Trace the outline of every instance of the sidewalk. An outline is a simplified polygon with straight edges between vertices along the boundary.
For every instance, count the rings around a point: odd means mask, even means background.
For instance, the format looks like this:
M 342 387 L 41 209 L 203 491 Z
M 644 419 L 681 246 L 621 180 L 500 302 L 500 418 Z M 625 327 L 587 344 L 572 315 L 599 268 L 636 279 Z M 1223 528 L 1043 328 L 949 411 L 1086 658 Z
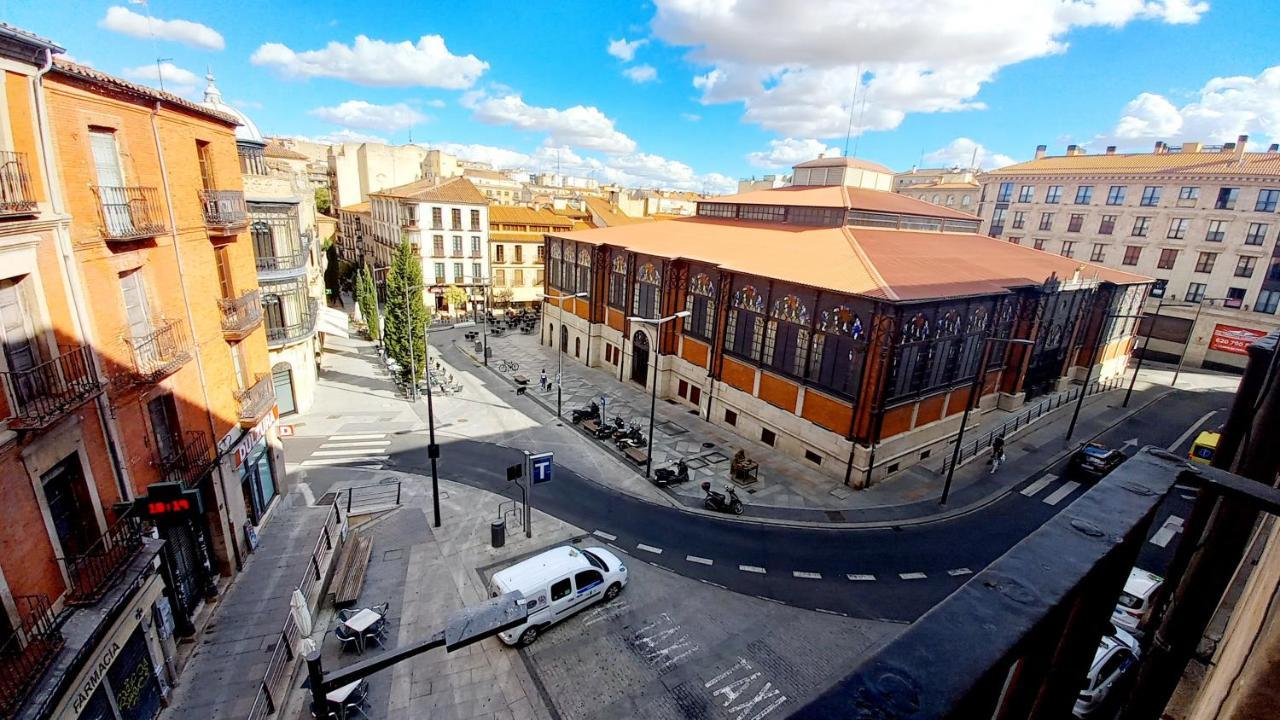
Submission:
M 690 466 L 690 481 L 665 491 L 677 503 L 690 509 L 701 509 L 701 481 L 723 482 L 729 457 L 740 447 L 760 463 L 760 481 L 743 492 L 747 517 L 788 522 L 856 525 L 892 523 L 959 512 L 965 505 L 978 504 L 1008 492 L 1038 460 L 1047 463 L 1056 453 L 1047 452 L 1049 438 L 1062 436 L 1071 415 L 1070 405 L 1047 415 L 1013 437 L 1008 448 L 1035 447 L 992 478 L 981 461 L 960 466 L 955 474 L 948 510 L 938 505 L 943 483 L 940 468 L 943 457 L 930 464 L 912 467 L 892 478 L 860 491 L 849 489 L 840 480 L 821 473 L 762 444 L 726 430 L 671 402 L 657 403 L 653 458 L 655 468 L 669 465 L 682 456 Z M 598 368 L 588 368 L 573 360 L 563 364 L 563 406 L 565 415 L 603 395 L 608 395 L 607 416 L 647 420 L 651 397 L 640 388 L 617 380 L 616 376 Z M 1142 372 L 1128 409 L 1118 407 L 1123 389 L 1087 397 L 1078 422 L 1076 437 L 1082 441 L 1107 429 L 1168 391 L 1167 387 L 1151 382 L 1166 371 L 1158 369 Z M 553 349 L 538 345 L 536 336 L 489 337 L 492 370 L 514 386 L 510 373 L 497 373 L 492 359 L 502 358 L 520 362 L 520 373 L 535 379 L 543 367 L 554 378 L 557 357 Z M 971 423 L 966 433 L 970 439 L 997 427 L 1015 414 L 993 409 Z M 543 393 L 535 385 L 525 395 L 555 414 L 555 391 Z M 454 347 L 478 363 L 472 347 L 454 336 Z M 611 445 L 591 440 L 591 444 L 616 455 Z M 641 476 L 644 468 L 625 462 L 635 475 Z

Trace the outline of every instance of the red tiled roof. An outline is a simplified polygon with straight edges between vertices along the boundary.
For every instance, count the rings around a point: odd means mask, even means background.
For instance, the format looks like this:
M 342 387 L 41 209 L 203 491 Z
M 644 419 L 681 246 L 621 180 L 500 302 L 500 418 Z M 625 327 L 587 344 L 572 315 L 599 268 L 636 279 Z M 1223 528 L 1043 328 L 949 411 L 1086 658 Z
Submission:
M 53 70 L 58 73 L 121 92 L 150 100 L 157 100 L 193 113 L 225 123 L 233 127 L 241 125 L 239 120 L 227 114 L 210 109 L 176 95 L 122 79 L 84 65 L 77 64 L 62 58 L 54 57 Z
M 488 205 L 488 199 L 469 181 L 462 177 L 455 177 L 440 181 L 428 179 L 420 180 L 372 193 L 371 196 L 386 196 L 420 201 Z

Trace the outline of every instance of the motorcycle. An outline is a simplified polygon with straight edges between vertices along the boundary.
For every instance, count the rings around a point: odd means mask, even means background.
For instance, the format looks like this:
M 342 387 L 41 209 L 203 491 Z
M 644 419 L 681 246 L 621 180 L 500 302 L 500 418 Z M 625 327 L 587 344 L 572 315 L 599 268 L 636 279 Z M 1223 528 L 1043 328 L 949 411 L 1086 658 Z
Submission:
M 615 439 L 615 443 L 620 450 L 624 450 L 628 448 L 639 448 L 645 446 L 647 442 L 646 436 L 642 434 L 637 423 L 632 423 L 625 433 Z
M 612 440 L 617 434 L 621 433 L 626 429 L 623 420 L 619 417 L 615 417 L 611 420 L 600 424 L 594 434 L 597 439 L 604 440 Z
M 574 424 L 579 424 L 587 420 L 598 419 L 600 415 L 600 411 L 598 403 L 592 401 L 588 407 L 575 409 L 571 413 L 571 419 Z
M 679 459 L 674 469 L 670 468 L 660 468 L 654 471 L 654 477 L 653 481 L 655 485 L 662 487 L 683 482 L 689 479 L 688 467 L 684 460 Z
M 700 485 L 706 494 L 704 501 L 704 508 L 715 511 L 731 513 L 735 515 L 741 515 L 744 510 L 743 504 L 736 494 L 734 488 L 728 485 L 724 486 L 727 494 L 712 491 L 710 481 L 705 481 Z

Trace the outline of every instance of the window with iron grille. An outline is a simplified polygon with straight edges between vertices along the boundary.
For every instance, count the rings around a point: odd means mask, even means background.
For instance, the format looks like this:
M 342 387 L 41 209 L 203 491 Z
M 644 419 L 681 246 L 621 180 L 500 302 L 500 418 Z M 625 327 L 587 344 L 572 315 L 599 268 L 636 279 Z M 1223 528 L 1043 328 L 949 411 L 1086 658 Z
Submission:
M 432 229 L 443 229 L 442 214 L 442 208 L 438 207 L 431 207 L 432 221 Z
M 471 257 L 481 257 L 481 241 L 479 236 L 471 236 Z
M 1202 273 L 1211 273 L 1213 269 L 1218 253 L 1208 252 L 1201 252 L 1198 257 L 1195 267 L 1195 272 Z
M 441 235 L 433 235 L 433 256 L 441 257 L 445 255 L 444 242 L 444 237 Z
M 1139 261 L 1142 249 L 1140 246 L 1126 246 L 1125 252 L 1122 260 L 1122 264 L 1128 266 L 1136 266 Z
M 690 278 L 687 290 L 685 310 L 691 313 L 684 323 L 684 333 L 707 341 L 711 340 L 716 310 L 716 284 L 708 273 L 696 273 Z
M 463 254 L 463 240 L 462 236 L 456 235 L 452 237 L 452 257 L 461 257 Z
M 620 251 L 616 251 L 611 260 L 608 300 L 609 305 L 622 310 L 626 305 L 626 281 L 627 263 L 625 255 Z
M 451 216 L 451 229 L 456 230 L 462 230 L 462 217 L 460 208 L 453 208 L 450 210 Z
M 786 221 L 789 223 L 810 226 L 826 226 L 831 227 L 841 225 L 843 213 L 841 209 L 809 207 L 789 207 L 786 212 Z
M 477 209 L 470 209 L 470 229 L 474 231 L 482 230 L 480 220 L 480 211 Z

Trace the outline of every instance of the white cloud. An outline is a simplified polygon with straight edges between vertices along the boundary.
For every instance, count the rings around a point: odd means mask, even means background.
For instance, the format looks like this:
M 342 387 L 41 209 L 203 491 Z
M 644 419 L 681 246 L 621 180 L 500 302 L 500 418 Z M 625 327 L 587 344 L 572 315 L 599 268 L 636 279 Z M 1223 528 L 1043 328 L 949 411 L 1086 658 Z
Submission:
M 426 121 L 428 117 L 403 102 L 389 105 L 379 105 L 360 100 L 349 100 L 336 106 L 315 108 L 307 112 L 311 115 L 331 123 L 349 128 L 395 132 Z
M 99 27 L 137 38 L 149 39 L 153 37 L 158 39 L 177 42 L 194 47 L 211 50 L 222 50 L 226 46 L 222 35 L 206 25 L 181 19 L 163 20 L 136 13 L 122 6 L 112 6 L 98 23 Z
M 965 137 L 958 137 L 945 146 L 924 155 L 923 160 L 928 166 L 943 167 L 955 167 L 968 168 L 976 161 L 976 167 L 988 170 L 1016 163 L 1015 159 L 1005 154 L 993 153 L 980 143 Z
M 635 141 L 614 127 L 614 122 L 596 107 L 579 105 L 563 109 L 527 105 L 518 94 L 512 93 L 492 97 L 479 91 L 463 95 L 462 104 L 472 110 L 475 119 L 488 124 L 509 125 L 523 130 L 548 133 L 548 144 L 573 146 L 582 149 L 621 154 L 635 151 Z
M 701 115 L 693 113 L 681 113 L 680 116 L 683 119 L 689 122 L 698 122 L 702 119 Z
M 384 137 L 363 133 L 345 128 L 337 131 L 317 136 L 292 135 L 288 136 L 308 142 L 324 144 L 369 143 L 390 144 L 389 140 Z
M 757 167 L 766 168 L 789 167 L 797 163 L 814 159 L 822 155 L 829 157 L 841 156 L 839 148 L 829 146 L 817 139 L 802 139 L 786 138 L 769 141 L 769 150 L 749 153 L 747 157 L 748 162 Z
M 429 107 L 436 108 L 444 108 L 446 105 L 445 101 L 440 99 L 432 99 L 425 102 Z
M 342 79 L 354 83 L 373 86 L 416 86 L 461 89 L 470 88 L 490 65 L 470 54 L 462 56 L 451 54 L 440 35 L 422 35 L 416 44 L 408 41 L 388 42 L 359 35 L 351 46 L 332 41 L 323 49 L 297 52 L 280 43 L 266 43 L 259 47 L 250 58 L 253 64 L 274 67 L 286 77 L 306 78 L 319 77 Z
M 640 39 L 632 41 L 627 41 L 624 37 L 623 39 L 611 40 L 608 45 L 606 52 L 624 62 L 629 62 L 634 58 L 636 50 L 640 47 L 648 43 L 649 39 Z
M 265 107 L 263 103 L 257 101 L 245 99 L 233 99 L 231 102 L 232 106 L 242 110 L 247 109 L 261 109 Z
M 623 72 L 623 75 L 637 84 L 641 84 L 658 80 L 657 71 L 653 66 L 646 64 L 642 64 L 626 68 Z
M 879 0 L 814 0 L 800 4 L 761 0 L 656 0 L 657 12 L 652 24 L 655 34 L 668 43 L 691 48 L 690 58 L 711 68 L 693 80 L 705 103 L 743 103 L 745 120 L 790 137 L 830 138 L 845 135 L 852 103 L 855 132 L 896 128 L 908 114 L 982 109 L 978 93 L 1005 66 L 1066 50 L 1069 31 L 1086 26 L 1120 27 L 1139 20 L 1173 23 L 1195 23 L 1209 6 L 1196 0 L 900 0 L 889 6 Z
M 1257 77 L 1241 76 L 1212 78 L 1199 89 L 1192 100 L 1179 107 L 1160 94 L 1143 92 L 1126 104 L 1114 129 L 1090 142 L 1091 147 L 1111 144 L 1132 147 L 1146 144 L 1154 140 L 1217 143 L 1233 141 L 1241 134 L 1249 134 L 1254 142 L 1280 140 L 1280 64 L 1263 70 Z
M 164 89 L 169 92 L 180 95 L 190 95 L 194 93 L 200 81 L 200 77 L 193 72 L 177 66 L 170 62 L 163 62 L 158 65 L 154 64 L 142 65 L 137 67 L 123 69 L 122 74 L 127 78 L 158 87 L 163 82 Z

